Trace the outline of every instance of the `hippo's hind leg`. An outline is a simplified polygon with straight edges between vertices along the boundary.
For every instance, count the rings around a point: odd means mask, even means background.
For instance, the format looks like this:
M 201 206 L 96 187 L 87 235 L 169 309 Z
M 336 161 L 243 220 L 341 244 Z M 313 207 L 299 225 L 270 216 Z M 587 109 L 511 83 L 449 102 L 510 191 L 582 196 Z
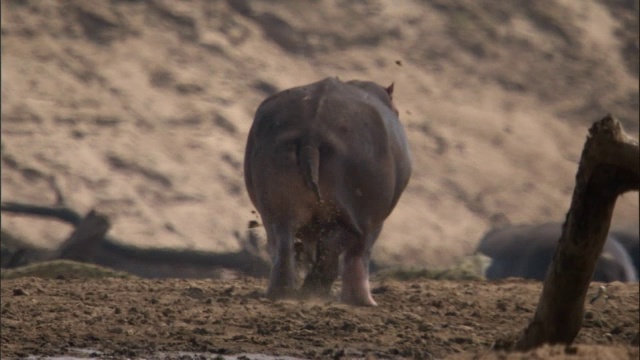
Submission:
M 377 304 L 373 299 L 370 291 L 369 276 L 369 261 L 371 249 L 381 230 L 381 227 L 374 231 L 359 238 L 352 234 L 343 258 L 342 285 L 341 300 L 346 303 L 354 305 L 365 306 L 376 306 Z
M 270 299 L 280 299 L 294 296 L 296 293 L 296 273 L 294 257 L 294 236 L 290 227 L 285 224 L 271 223 L 265 225 L 268 240 L 268 244 L 272 265 L 267 295 Z
M 302 288 L 303 294 L 310 295 L 325 296 L 329 294 L 332 285 L 339 275 L 339 262 L 340 250 L 339 246 L 341 234 L 337 229 L 332 229 L 325 232 L 321 232 L 320 237 L 316 242 L 316 246 L 315 257 L 310 271 L 305 278 Z

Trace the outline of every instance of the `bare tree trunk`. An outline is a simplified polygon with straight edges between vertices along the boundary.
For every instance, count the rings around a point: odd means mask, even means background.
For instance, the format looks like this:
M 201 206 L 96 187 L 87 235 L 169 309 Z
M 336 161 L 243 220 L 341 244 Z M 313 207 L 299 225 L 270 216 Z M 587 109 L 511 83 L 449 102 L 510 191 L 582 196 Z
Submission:
M 577 335 L 582 325 L 585 297 L 597 260 L 601 253 L 608 233 L 616 200 L 624 192 L 640 189 L 640 153 L 638 142 L 628 137 L 623 131 L 619 122 L 609 115 L 591 126 L 582 154 L 576 178 L 576 182 L 571 205 L 564 224 L 562 234 L 551 265 L 547 274 L 540 300 L 533 319 L 514 346 L 518 350 L 527 350 L 545 343 L 572 343 Z

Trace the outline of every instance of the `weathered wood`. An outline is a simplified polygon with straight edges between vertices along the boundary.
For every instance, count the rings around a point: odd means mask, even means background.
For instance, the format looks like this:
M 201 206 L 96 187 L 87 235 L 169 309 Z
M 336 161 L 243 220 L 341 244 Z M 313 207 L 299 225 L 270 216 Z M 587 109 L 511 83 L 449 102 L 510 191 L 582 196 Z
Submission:
M 98 248 L 100 247 L 103 240 L 111 225 L 107 216 L 99 213 L 92 209 L 76 227 L 70 236 L 58 249 L 58 258 L 89 262 L 93 262 Z
M 572 343 L 580 330 L 582 324 L 586 294 L 597 260 L 601 253 L 608 233 L 616 200 L 624 192 L 640 189 L 640 152 L 637 141 L 630 138 L 625 134 L 617 120 L 609 115 L 591 126 L 582 154 L 576 177 L 576 182 L 571 205 L 564 224 L 562 234 L 551 265 L 547 274 L 539 303 L 533 319 L 515 344 L 516 350 L 527 350 L 545 343 Z
M 106 234 L 106 217 L 97 213 L 83 218 L 74 210 L 64 206 L 43 206 L 13 202 L 0 203 L 0 210 L 20 214 L 53 218 L 61 220 L 81 229 L 76 229 L 69 238 L 56 250 L 39 249 L 17 244 L 3 244 L 2 255 L 2 267 L 10 268 L 55 259 L 63 258 L 92 263 L 131 273 L 138 276 L 149 278 L 218 278 L 224 268 L 250 276 L 263 277 L 269 272 L 269 263 L 259 253 L 260 241 L 254 231 L 250 231 L 246 237 L 236 234 L 240 243 L 241 251 L 217 253 L 205 251 L 173 249 L 165 248 L 153 249 L 134 246 Z M 250 228 L 257 224 L 250 224 Z
M 50 250 L 38 248 L 29 244 L 7 232 L 3 229 L 0 229 L 0 268 L 11 268 L 26 265 L 32 262 L 38 262 L 50 260 L 51 251 Z
M 44 206 L 14 202 L 2 202 L 0 205 L 0 210 L 13 213 L 38 216 L 52 217 L 75 226 L 81 223 L 83 219 L 76 211 L 64 206 Z

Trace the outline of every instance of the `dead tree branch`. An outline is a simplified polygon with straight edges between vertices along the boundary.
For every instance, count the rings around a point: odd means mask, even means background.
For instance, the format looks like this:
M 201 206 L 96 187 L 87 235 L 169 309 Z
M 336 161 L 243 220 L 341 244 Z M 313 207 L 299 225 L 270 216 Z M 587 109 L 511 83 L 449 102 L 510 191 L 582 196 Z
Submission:
M 551 265 L 547 274 L 538 306 L 533 319 L 515 344 L 516 350 L 527 350 L 545 343 L 560 343 L 569 344 L 573 342 L 582 325 L 585 299 L 589 283 L 593 274 L 596 262 L 602 251 L 609 229 L 616 200 L 624 192 L 640 189 L 640 153 L 638 142 L 628 137 L 623 131 L 619 122 L 609 115 L 591 126 L 582 154 L 576 177 L 576 182 L 571 205 L 564 224 L 562 234 Z
M 0 204 L 0 210 L 20 214 L 39 216 L 50 217 L 57 219 L 70 224 L 75 227 L 81 223 L 83 219 L 76 211 L 64 206 L 44 206 L 14 202 L 4 202 Z
M 56 257 L 66 259 L 89 262 L 94 262 L 95 255 L 111 225 L 107 216 L 99 213 L 92 209 L 77 226 L 68 239 L 61 245 L 57 251 L 58 253 Z
M 64 206 L 43 206 L 13 202 L 0 203 L 0 210 L 20 214 L 53 218 L 72 224 L 76 228 L 68 239 L 55 251 L 36 249 L 3 249 L 3 266 L 12 267 L 25 265 L 29 263 L 64 258 L 84 262 L 89 262 L 149 278 L 166 277 L 204 278 L 219 276 L 220 269 L 230 269 L 250 276 L 263 277 L 269 272 L 270 264 L 260 255 L 258 240 L 251 231 L 246 239 L 237 232 L 236 237 L 240 240 L 241 250 L 237 252 L 216 253 L 203 251 L 170 249 L 149 249 L 128 245 L 124 242 L 106 234 L 110 226 L 109 218 L 92 210 L 84 219 L 78 212 Z

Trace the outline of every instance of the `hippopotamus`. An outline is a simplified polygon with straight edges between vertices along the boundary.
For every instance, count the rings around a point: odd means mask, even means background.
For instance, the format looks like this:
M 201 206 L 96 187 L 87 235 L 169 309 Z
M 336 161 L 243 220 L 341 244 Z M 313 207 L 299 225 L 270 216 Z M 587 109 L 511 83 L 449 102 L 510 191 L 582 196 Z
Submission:
M 478 251 L 483 254 L 492 258 L 492 262 L 486 271 L 486 278 L 492 280 L 510 277 L 520 277 L 528 279 L 544 280 L 562 232 L 562 225 L 558 223 L 549 223 L 540 225 L 520 225 L 489 231 L 481 240 L 478 246 Z M 617 241 L 615 237 L 609 234 L 605 242 L 602 253 L 596 264 L 592 281 L 607 282 L 617 281 L 630 282 L 637 281 L 637 273 L 631 258 L 623 246 Z
M 617 229 L 610 232 L 610 236 L 613 236 L 627 251 L 630 256 L 635 267 L 636 273 L 640 277 L 640 230 L 637 224 L 634 226 L 629 226 L 631 227 Z
M 405 132 L 392 99 L 393 84 L 386 88 L 373 82 L 354 80 L 344 82 L 333 76 L 311 84 L 282 91 L 267 98 L 258 107 L 248 136 L 244 164 L 245 184 L 251 201 L 259 213 L 266 231 L 271 267 L 267 296 L 274 299 L 311 294 L 328 294 L 332 284 L 340 274 L 342 281 L 341 300 L 349 304 L 367 306 L 377 305 L 371 295 L 369 281 L 369 260 L 372 248 L 382 229 L 384 221 L 391 213 L 408 183 L 412 169 L 411 155 Z M 305 249 L 314 249 L 313 262 L 301 288 L 297 289 L 293 243 L 297 237 L 304 245 Z

